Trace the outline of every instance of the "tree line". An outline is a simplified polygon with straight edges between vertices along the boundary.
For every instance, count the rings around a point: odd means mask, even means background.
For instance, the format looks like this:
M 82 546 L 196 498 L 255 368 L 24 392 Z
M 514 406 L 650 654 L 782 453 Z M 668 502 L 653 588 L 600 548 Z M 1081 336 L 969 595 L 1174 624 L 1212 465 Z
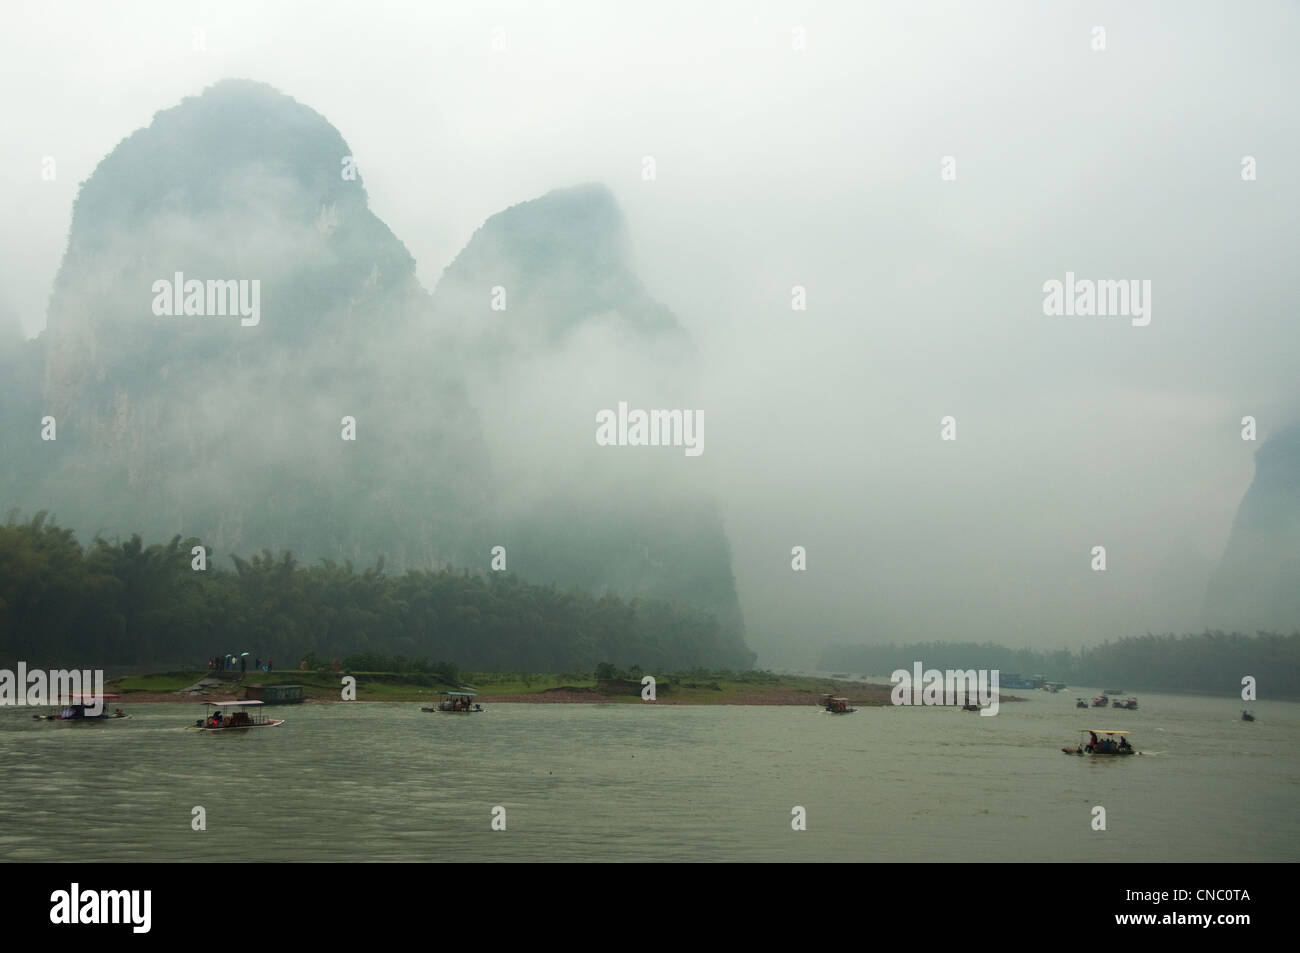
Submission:
M 84 548 L 70 529 L 59 527 L 42 512 L 23 522 L 14 512 L 0 529 L 0 662 L 59 667 L 154 664 L 202 666 L 210 656 L 247 651 L 262 658 L 275 657 L 277 670 L 296 668 L 302 658 L 447 658 L 466 670 L 591 671 L 601 662 L 652 669 L 747 668 L 752 657 L 742 642 L 724 634 L 715 615 L 696 607 L 662 599 L 631 599 L 527 583 L 507 573 L 480 573 L 448 568 L 385 574 L 383 560 L 364 570 L 327 561 L 301 567 L 290 552 L 232 556 L 233 571 L 216 567 L 209 555 L 206 569 L 195 570 L 192 550 L 202 542 L 179 537 L 147 546 L 137 534 L 122 542 L 97 538 Z
M 1300 697 L 1300 631 L 1289 635 L 1266 632 L 1249 634 L 1209 631 L 1197 634 L 1149 634 L 1124 638 L 1075 652 L 1065 649 L 1054 651 L 1009 648 L 991 643 L 930 642 L 911 645 L 833 646 L 824 651 L 819 665 L 823 670 L 886 675 L 897 669 L 911 669 L 916 660 L 933 669 L 997 669 L 1004 673 L 1039 674 L 1049 680 L 1096 687 L 1158 691 L 1239 694 L 1244 676 L 1255 677 L 1261 696 Z

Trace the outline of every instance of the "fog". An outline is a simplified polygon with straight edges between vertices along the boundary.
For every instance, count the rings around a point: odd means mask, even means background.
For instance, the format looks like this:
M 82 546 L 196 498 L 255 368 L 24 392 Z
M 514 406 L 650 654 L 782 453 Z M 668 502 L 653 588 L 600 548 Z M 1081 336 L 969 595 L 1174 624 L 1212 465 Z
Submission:
M 706 451 L 696 459 L 674 449 L 609 465 L 638 473 L 626 505 L 636 508 L 665 481 L 719 501 L 750 643 L 762 665 L 811 667 L 824 644 L 972 640 L 1042 648 L 1075 647 L 1148 631 L 1191 631 L 1207 624 L 1204 596 L 1263 441 L 1300 417 L 1300 340 L 1294 328 L 1298 125 L 1295 5 L 1207 3 L 947 4 L 533 4 L 200 4 L 182 9 L 159 1 L 113 11 L 92 3 L 25 5 L 0 37 L 2 194 L 9 224 L 0 240 L 0 326 L 15 314 L 28 338 L 42 332 L 78 186 L 125 136 L 227 76 L 263 81 L 324 115 L 357 159 L 372 211 L 408 249 L 427 293 L 490 216 L 561 187 L 603 182 L 623 211 L 631 270 L 691 336 L 690 348 L 649 343 L 615 319 L 486 367 L 471 361 L 472 334 L 422 323 L 426 302 L 357 336 L 364 360 L 382 368 L 437 340 L 441 367 L 461 356 L 467 394 L 515 507 L 544 506 L 548 489 L 588 479 L 596 411 L 618 404 L 702 409 Z M 1151 281 L 1150 318 L 1044 315 L 1044 282 L 1078 279 Z M 311 258 L 310 228 L 268 220 L 243 238 L 246 252 Z M 325 339 L 296 359 L 301 382 L 357 352 Z M 151 221 L 156 245 L 200 250 L 213 239 Z M 300 396 L 335 427 L 339 394 L 306 386 Z M 254 437 L 269 456 L 289 457 L 274 432 Z M 323 456 L 311 462 L 319 479 L 344 478 Z M 1241 417 L 1258 419 L 1259 441 L 1241 440 Z M 255 216 L 263 185 L 248 182 L 245 206 Z M 791 570 L 793 546 L 806 547 L 807 571 Z M 1106 572 L 1092 571 L 1092 547 L 1106 547 Z M 1244 156 L 1255 157 L 1258 179 L 1243 180 Z M 806 310 L 791 309 L 796 285 L 806 292 Z M 44 157 L 56 160 L 55 180 L 41 178 Z M 940 439 L 948 415 L 957 439 Z

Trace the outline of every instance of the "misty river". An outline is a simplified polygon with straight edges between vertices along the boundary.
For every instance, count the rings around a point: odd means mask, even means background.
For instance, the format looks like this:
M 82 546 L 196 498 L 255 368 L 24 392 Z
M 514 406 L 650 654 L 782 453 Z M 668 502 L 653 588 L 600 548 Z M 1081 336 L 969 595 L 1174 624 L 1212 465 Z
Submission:
M 472 861 L 513 860 L 780 861 L 1300 861 L 1299 758 L 1300 703 L 1251 702 L 1258 721 L 1245 724 L 1235 699 L 1141 693 L 1139 711 L 1075 709 L 1076 687 L 1057 695 L 1035 692 L 990 718 L 950 708 L 867 708 L 840 718 L 800 707 L 492 704 L 473 717 L 424 713 L 413 703 L 305 704 L 274 709 L 284 726 L 224 736 L 184 730 L 204 711 L 200 704 L 123 704 L 131 717 L 120 722 L 81 726 L 33 721 L 30 708 L 0 708 L 0 859 L 12 861 Z M 1141 757 L 1098 759 L 1065 756 L 1059 748 L 1078 739 L 1078 728 L 1128 729 Z M 1105 831 L 1092 830 L 1096 806 L 1105 808 Z M 796 808 L 803 808 L 807 829 L 792 829 Z M 206 829 L 193 830 L 200 806 Z

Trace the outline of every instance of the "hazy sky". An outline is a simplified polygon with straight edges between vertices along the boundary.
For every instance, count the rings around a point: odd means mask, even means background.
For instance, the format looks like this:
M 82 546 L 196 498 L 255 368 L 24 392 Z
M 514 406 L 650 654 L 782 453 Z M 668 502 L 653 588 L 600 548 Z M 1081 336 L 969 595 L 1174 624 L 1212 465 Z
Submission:
M 185 97 L 227 76 L 263 80 L 323 114 L 351 145 L 376 213 L 412 251 L 427 289 L 488 215 L 557 187 L 601 180 L 625 209 L 638 273 L 698 341 L 708 450 L 686 463 L 707 470 L 723 501 L 742 603 L 760 663 L 809 667 L 825 642 L 972 638 L 1048 648 L 1202 625 L 1203 588 L 1253 473 L 1253 444 L 1240 440 L 1240 417 L 1257 416 L 1261 439 L 1299 416 L 1296 239 L 1300 9 L 1293 3 L 659 3 L 26 3 L 10 5 L 0 43 L 0 189 L 6 221 L 0 257 L 0 308 L 39 333 L 78 186 L 118 141 Z M 1045 316 L 1043 284 L 1069 272 L 1081 278 L 1150 280 L 1152 318 Z M 791 571 L 791 546 L 808 547 L 808 571 Z M 1090 570 L 1092 546 L 1107 546 L 1107 572 Z M 943 416 L 956 417 L 957 441 L 939 440 Z M 791 310 L 792 286 L 807 288 L 807 311 Z M 1242 181 L 1242 157 L 1256 158 L 1257 181 Z M 642 157 L 655 157 L 657 179 L 642 181 Z M 44 156 L 56 158 L 56 181 L 41 180 Z M 955 157 L 956 180 L 941 179 L 942 157 Z

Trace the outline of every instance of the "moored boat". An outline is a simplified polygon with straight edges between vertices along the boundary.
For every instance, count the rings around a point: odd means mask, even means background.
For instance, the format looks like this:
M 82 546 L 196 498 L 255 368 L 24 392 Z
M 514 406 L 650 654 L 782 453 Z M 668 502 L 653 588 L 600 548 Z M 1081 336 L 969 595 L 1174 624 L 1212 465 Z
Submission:
M 300 704 L 304 701 L 302 685 L 292 684 L 269 685 L 256 684 L 248 686 L 246 690 L 246 698 L 250 700 L 259 700 L 268 705 L 279 705 Z
M 1088 703 L 1082 698 L 1076 698 L 1076 708 L 1088 708 Z
M 1107 707 L 1109 699 L 1104 695 L 1096 695 L 1091 700 L 1091 707 Z
M 1111 699 L 1111 707 L 1128 710 L 1137 710 L 1138 706 L 1137 698 L 1131 697 L 1122 701 L 1118 698 Z
M 1243 710 L 1241 714 L 1241 718 L 1243 721 L 1254 722 L 1255 718 L 1254 714 L 1248 710 Z
M 196 721 L 194 729 L 210 732 L 241 732 L 249 729 L 267 727 L 276 727 L 284 724 L 284 720 L 267 718 L 260 710 L 265 703 L 259 700 L 208 702 L 204 718 Z
M 1000 673 L 1000 687 L 1006 689 L 1027 689 L 1032 690 L 1041 688 L 1045 682 L 1045 678 L 1041 675 L 1024 676 L 1018 673 Z

